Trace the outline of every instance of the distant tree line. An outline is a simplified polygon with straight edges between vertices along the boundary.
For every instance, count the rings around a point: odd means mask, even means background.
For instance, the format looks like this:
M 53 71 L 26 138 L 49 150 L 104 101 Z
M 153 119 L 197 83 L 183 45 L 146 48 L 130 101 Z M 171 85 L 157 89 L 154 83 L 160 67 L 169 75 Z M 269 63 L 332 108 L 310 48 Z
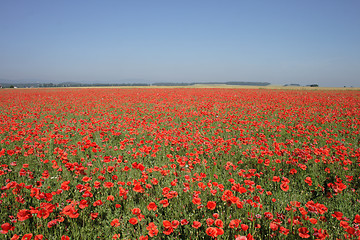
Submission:
M 284 85 L 285 87 L 290 86 L 292 86 L 295 87 L 293 86 L 298 87 L 302 85 L 298 84 L 286 84 Z M 306 85 L 306 87 L 319 87 L 319 85 L 317 84 L 309 84 L 311 85 Z

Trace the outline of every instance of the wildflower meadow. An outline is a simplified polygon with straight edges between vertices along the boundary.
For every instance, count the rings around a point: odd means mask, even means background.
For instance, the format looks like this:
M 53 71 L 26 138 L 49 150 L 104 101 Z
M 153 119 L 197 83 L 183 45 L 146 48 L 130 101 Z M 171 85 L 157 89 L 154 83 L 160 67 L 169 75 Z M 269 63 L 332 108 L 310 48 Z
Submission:
M 0 239 L 139 239 L 234 239 L 238 240 L 265 239 L 360 239 L 360 91 L 255 89 L 139 88 L 51 88 L 45 89 L 0 89 Z

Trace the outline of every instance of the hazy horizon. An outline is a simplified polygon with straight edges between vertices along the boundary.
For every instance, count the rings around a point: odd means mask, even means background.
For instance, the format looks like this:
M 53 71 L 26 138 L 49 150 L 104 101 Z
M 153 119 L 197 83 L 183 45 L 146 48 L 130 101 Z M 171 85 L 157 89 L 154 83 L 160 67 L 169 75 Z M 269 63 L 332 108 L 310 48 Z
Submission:
M 24 81 L 96 83 L 210 82 L 227 81 L 256 82 L 269 82 L 274 85 L 293 84 L 307 85 L 315 83 L 325 87 L 340 87 L 347 86 L 360 87 L 360 16 L 357 12 L 360 8 L 360 1 L 355 0 L 343 1 L 244 1 L 136 1 L 60 1 L 52 2 L 41 0 L 35 2 L 20 0 L 0 2 L 1 13 L 0 18 L 0 78 L 9 81 Z

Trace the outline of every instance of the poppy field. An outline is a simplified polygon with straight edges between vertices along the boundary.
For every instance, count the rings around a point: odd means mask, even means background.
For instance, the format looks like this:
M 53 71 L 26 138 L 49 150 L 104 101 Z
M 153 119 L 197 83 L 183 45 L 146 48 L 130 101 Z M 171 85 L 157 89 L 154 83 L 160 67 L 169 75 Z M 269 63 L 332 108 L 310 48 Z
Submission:
M 238 239 L 360 239 L 360 91 L 242 89 L 148 88 L 131 89 L 108 88 L 58 89 L 1 89 L 0 97 L 0 239 Z

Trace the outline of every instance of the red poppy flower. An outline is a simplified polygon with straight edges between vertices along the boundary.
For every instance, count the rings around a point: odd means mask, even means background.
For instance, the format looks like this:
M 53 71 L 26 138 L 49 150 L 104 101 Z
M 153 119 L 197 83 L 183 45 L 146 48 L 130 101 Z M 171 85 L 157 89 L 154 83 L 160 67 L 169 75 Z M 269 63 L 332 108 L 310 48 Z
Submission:
M 70 217 L 71 218 L 77 218 L 79 215 L 79 213 L 77 213 L 77 209 L 76 211 L 73 205 L 67 205 L 69 206 L 65 206 L 61 213 Z
M 10 231 L 12 231 L 16 228 L 9 223 L 5 223 L 1 225 L 1 229 L 2 229 L 0 232 L 0 233 L 5 234 L 7 234 L 9 230 Z
M 138 223 L 138 219 L 136 218 L 130 218 L 129 221 L 130 224 L 134 225 Z
M 206 220 L 207 226 L 210 226 L 214 224 L 214 220 L 210 218 L 209 218 Z
M 214 210 L 216 206 L 216 202 L 214 201 L 208 201 L 207 206 L 206 207 L 211 210 Z
M 220 236 L 224 234 L 224 230 L 221 228 L 216 228 L 217 232 L 217 236 Z
M 273 222 L 270 223 L 270 227 L 273 231 L 277 231 L 279 227 L 279 225 L 277 223 Z
M 282 183 L 280 186 L 281 189 L 286 192 L 287 191 L 289 190 L 289 185 L 285 183 Z
M 171 222 L 167 220 L 164 220 L 163 223 L 164 229 L 163 233 L 166 235 L 170 235 L 173 231 L 173 228 Z
M 171 223 L 172 227 L 175 229 L 179 226 L 180 222 L 177 220 L 173 220 Z
M 45 209 L 39 209 L 37 212 L 37 217 L 40 218 L 47 219 L 45 218 L 49 217 L 50 212 Z
M 234 220 L 231 220 L 229 224 L 229 228 L 237 228 L 239 226 L 240 222 L 240 220 L 236 219 L 232 219 Z
M 290 231 L 290 230 L 282 226 L 280 226 L 280 228 L 279 232 L 284 235 L 288 235 Z
M 308 238 L 311 236 L 307 233 L 309 233 L 308 229 L 305 227 L 300 228 L 298 229 L 299 235 L 301 238 Z
M 201 204 L 201 199 L 199 198 L 195 198 L 197 197 L 193 198 L 192 202 L 194 203 L 192 204 L 199 205 Z
M 98 217 L 99 213 L 91 213 L 90 215 L 92 220 L 94 220 Z
M 335 211 L 333 215 L 332 213 L 331 215 L 338 220 L 341 220 L 343 215 L 343 214 L 344 213 Z
M 53 226 L 56 226 L 54 225 L 58 224 L 58 220 L 54 219 L 56 220 L 53 220 L 49 222 L 48 221 L 47 227 L 50 228 Z
M 189 224 L 189 221 L 185 219 L 183 219 L 180 221 L 181 225 L 185 225 Z
M 355 214 L 354 223 L 360 223 L 360 216 L 358 213 L 356 216 Z
M 82 181 L 87 182 L 91 181 L 93 179 L 91 177 L 85 176 L 82 178 Z
M 192 227 L 196 229 L 199 229 L 197 228 L 201 227 L 202 224 L 201 223 L 197 221 L 193 221 Z
M 161 203 L 163 207 L 167 207 L 169 204 L 168 199 L 163 199 L 165 200 L 161 200 L 160 203 L 160 205 Z
M 349 227 L 349 223 L 345 221 L 340 221 L 340 226 L 346 229 L 347 228 Z
M 110 224 L 111 224 L 111 226 L 115 227 L 119 227 L 120 226 L 120 222 L 118 218 L 116 218 L 112 220 Z
M 304 209 L 306 208 L 300 207 L 299 210 L 302 215 L 306 215 L 308 212 Z
M 31 218 L 32 215 L 31 214 L 30 210 L 24 209 L 20 210 L 17 214 L 17 217 L 19 221 L 24 221 L 30 218 Z
M 94 202 L 93 204 L 94 208 L 96 206 L 100 206 L 104 203 L 100 200 L 98 200 Z
M 312 186 L 312 181 L 311 177 L 306 177 L 304 181 L 310 186 Z
M 148 226 L 146 228 L 148 231 L 149 236 L 152 237 L 156 236 L 158 234 L 158 230 L 156 225 L 152 222 L 150 222 Z
M 273 214 L 270 212 L 265 212 L 264 215 L 264 217 L 270 220 L 273 219 Z
M 21 237 L 19 235 L 15 234 L 14 234 L 11 239 L 12 240 L 17 240 Z
M 29 234 L 26 234 L 23 236 L 21 240 L 30 240 L 32 238 L 33 234 L 31 233 L 27 233 Z
M 217 231 L 215 227 L 208 227 L 206 230 L 206 234 L 209 236 L 214 238 L 217 237 Z
M 241 224 L 241 228 L 243 231 L 247 231 L 249 227 L 249 226 L 245 224 Z
M 154 202 L 150 202 L 147 207 L 147 208 L 150 212 L 152 210 L 153 211 L 157 210 L 157 206 Z
M 132 210 L 132 214 L 137 215 L 139 215 L 141 212 L 142 211 L 138 208 L 133 208 Z
M 84 199 L 80 201 L 79 206 L 80 209 L 84 209 L 84 208 L 88 207 L 88 201 Z
M 61 185 L 61 189 L 65 190 L 66 191 L 67 191 L 71 188 L 67 185 L 71 182 L 69 181 L 64 181 Z
M 154 185 L 157 185 L 158 184 L 158 180 L 156 178 L 152 178 L 154 179 L 151 179 L 151 183 Z
M 318 221 L 316 220 L 318 219 L 311 218 L 308 220 L 313 224 L 315 225 Z
M 133 191 L 140 193 L 143 193 L 145 191 L 143 187 L 139 184 L 135 184 L 133 188 Z
M 282 181 L 280 182 L 285 183 L 287 184 L 291 182 L 290 181 L 288 178 L 284 177 L 282 177 Z
M 215 220 L 215 225 L 220 228 L 223 228 L 223 224 L 224 225 L 222 220 L 218 219 Z
M 110 182 L 106 182 L 102 185 L 106 188 L 112 188 L 114 185 L 114 183 Z
M 273 176 L 273 177 L 272 181 L 275 182 L 280 182 L 281 178 L 277 176 Z
M 122 234 L 114 234 L 112 238 L 113 239 L 119 239 L 121 235 Z
M 345 231 L 351 235 L 354 235 L 355 231 L 355 229 L 354 228 L 349 226 L 350 227 L 347 227 Z

